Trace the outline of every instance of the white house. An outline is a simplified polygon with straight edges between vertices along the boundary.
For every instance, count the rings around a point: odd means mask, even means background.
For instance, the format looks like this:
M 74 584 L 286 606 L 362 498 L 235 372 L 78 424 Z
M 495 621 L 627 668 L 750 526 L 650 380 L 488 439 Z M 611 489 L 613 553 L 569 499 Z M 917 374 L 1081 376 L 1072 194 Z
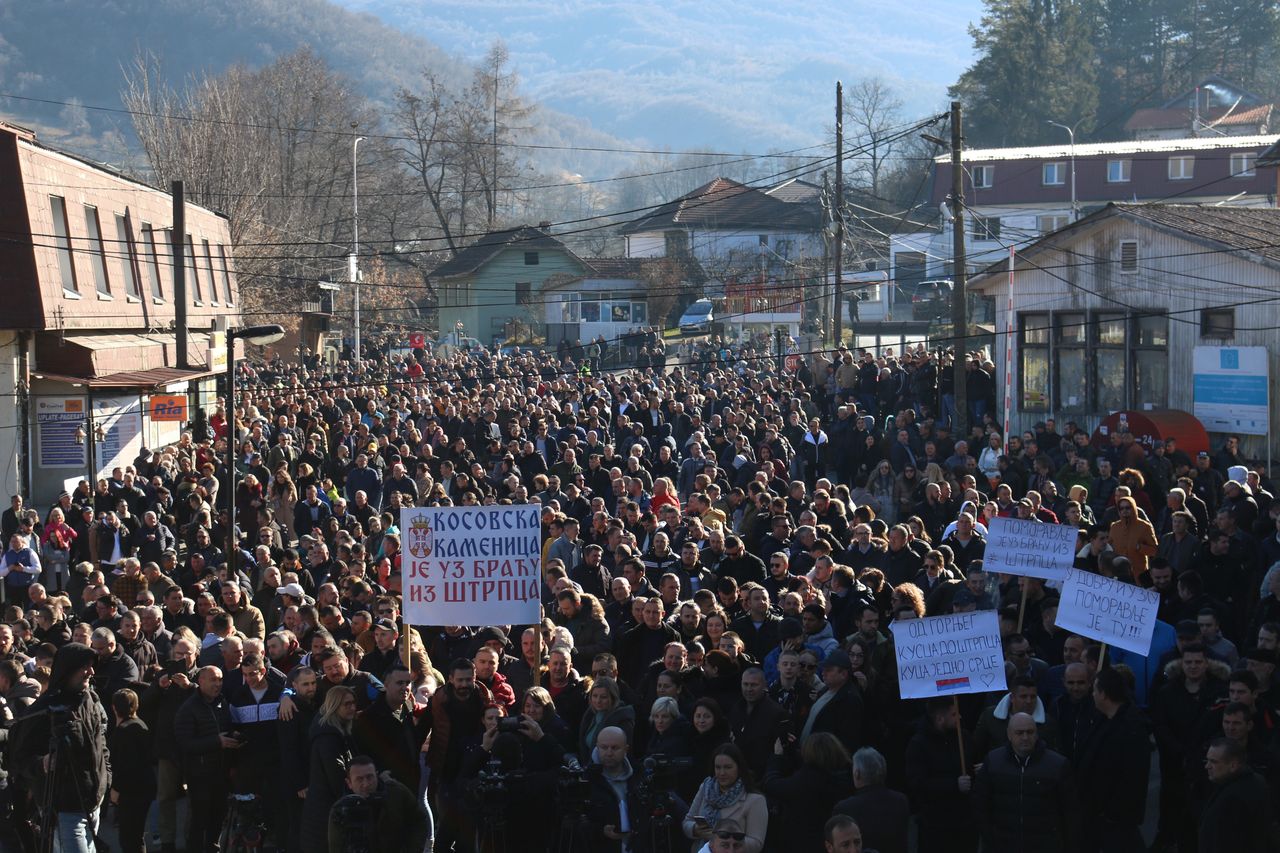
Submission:
M 1193 364 L 1198 347 L 1265 347 L 1270 401 L 1275 401 L 1280 364 L 1280 209 L 1170 204 L 1113 204 L 1026 246 L 1016 257 L 1011 298 L 1007 259 L 970 279 L 970 290 L 993 300 L 995 311 L 997 387 L 1004 389 L 1006 352 L 1011 356 L 1011 428 L 1019 432 L 1048 417 L 1092 430 L 1111 412 L 1170 408 L 1193 413 L 1209 400 L 1196 398 L 1197 379 Z M 1267 430 L 1238 428 L 1246 455 L 1264 456 Z M 1223 438 L 1201 414 L 1215 448 Z

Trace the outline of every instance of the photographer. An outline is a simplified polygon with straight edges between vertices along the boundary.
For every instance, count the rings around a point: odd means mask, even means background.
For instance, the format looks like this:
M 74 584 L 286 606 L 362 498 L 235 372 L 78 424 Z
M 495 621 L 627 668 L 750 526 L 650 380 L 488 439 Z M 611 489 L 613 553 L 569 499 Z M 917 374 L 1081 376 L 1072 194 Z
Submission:
M 328 819 L 328 853 L 360 853 L 373 850 L 406 853 L 422 853 L 430 838 L 430 819 L 417 795 L 386 772 L 379 774 L 373 760 L 366 756 L 355 756 L 349 764 L 346 773 L 346 784 L 351 793 L 338 800 L 330 811 Z
M 553 795 L 557 788 L 556 777 L 563 755 L 533 720 L 522 717 L 507 718 L 501 706 L 492 704 L 485 709 L 483 720 L 484 731 L 478 745 L 468 750 L 462 762 L 460 778 L 469 798 L 471 816 L 481 853 L 500 853 L 508 843 L 507 827 L 519 827 L 519 849 L 545 849 L 549 822 L 545 817 L 556 809 Z
M 54 831 L 63 853 L 87 853 L 92 848 L 100 807 L 108 789 L 110 771 L 105 739 L 107 727 L 106 713 L 90 686 L 96 658 L 94 651 L 82 643 L 67 643 L 55 653 L 48 689 L 14 725 L 10 739 L 10 768 L 41 805 L 47 828 L 43 837 L 48 844 Z M 56 814 L 56 831 L 51 824 Z

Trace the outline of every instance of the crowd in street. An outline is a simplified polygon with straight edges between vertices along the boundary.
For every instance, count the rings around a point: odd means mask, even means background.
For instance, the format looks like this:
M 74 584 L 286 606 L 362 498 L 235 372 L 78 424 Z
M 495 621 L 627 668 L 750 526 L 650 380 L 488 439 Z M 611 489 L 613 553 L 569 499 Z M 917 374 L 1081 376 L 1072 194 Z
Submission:
M 1236 437 L 1192 458 L 1171 438 L 1148 445 L 1119 430 L 1098 441 L 1074 424 L 1047 420 L 1020 434 L 1001 434 L 990 363 L 980 354 L 965 356 L 966 412 L 956 412 L 951 355 L 927 351 L 824 350 L 783 371 L 766 348 L 697 345 L 679 357 L 637 336 L 638 367 L 600 372 L 593 351 L 373 355 L 361 362 L 271 359 L 239 367 L 237 397 L 202 410 L 178 441 L 36 508 L 16 495 L 0 519 L 5 604 L 0 626 L 0 733 L 4 746 L 0 849 L 90 850 L 108 822 L 123 853 L 263 846 L 300 853 L 352 851 L 823 851 L 1043 853 L 1276 851 L 1280 756 L 1280 505 L 1263 466 L 1240 456 Z M 401 507 L 538 503 L 541 511 L 544 619 L 533 625 L 406 625 L 402 617 Z M 983 571 L 987 524 L 998 515 L 1079 528 L 1075 567 L 1157 590 L 1160 622 L 1149 657 L 1116 651 L 1058 628 L 1055 584 Z M 902 700 L 891 623 L 978 609 L 999 613 L 1008 690 L 930 700 Z

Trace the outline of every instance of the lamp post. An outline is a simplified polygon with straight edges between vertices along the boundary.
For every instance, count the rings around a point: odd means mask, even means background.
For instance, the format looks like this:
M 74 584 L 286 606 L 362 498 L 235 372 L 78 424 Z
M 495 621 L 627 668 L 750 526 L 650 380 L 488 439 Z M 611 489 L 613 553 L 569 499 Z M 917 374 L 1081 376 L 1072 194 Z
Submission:
M 227 330 L 227 371 L 226 375 L 228 423 L 226 456 L 228 468 L 226 507 L 228 511 L 228 520 L 225 536 L 225 557 L 229 568 L 233 568 L 232 555 L 238 548 L 236 533 L 236 472 L 235 423 L 236 403 L 235 374 L 236 368 L 235 341 L 239 339 L 258 346 L 264 346 L 281 340 L 285 334 L 284 328 L 276 323 Z
M 362 136 L 354 138 L 352 151 L 353 197 L 353 248 L 349 266 L 349 270 L 353 288 L 353 330 L 355 361 L 359 362 L 361 355 L 361 324 L 358 256 L 359 252 L 358 199 L 358 144 L 366 139 Z
M 1048 124 L 1067 131 L 1069 135 L 1071 171 L 1070 182 L 1072 221 L 1073 223 L 1079 219 L 1079 210 L 1077 198 L 1075 145 L 1074 126 L 1070 126 L 1049 120 Z

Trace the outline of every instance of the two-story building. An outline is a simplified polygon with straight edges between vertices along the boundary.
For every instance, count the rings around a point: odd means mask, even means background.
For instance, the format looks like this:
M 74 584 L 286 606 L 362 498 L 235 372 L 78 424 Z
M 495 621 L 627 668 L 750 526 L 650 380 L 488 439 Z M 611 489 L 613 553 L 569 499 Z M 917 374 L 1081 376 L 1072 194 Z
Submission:
M 0 458 L 11 461 L 0 469 L 0 491 L 22 494 L 46 506 L 58 492 L 132 462 L 141 450 L 175 441 L 182 426 L 171 400 L 160 400 L 153 418 L 151 398 L 178 396 L 197 406 L 213 402 L 214 375 L 226 368 L 225 328 L 237 324 L 239 301 L 227 218 L 194 204 L 185 205 L 186 233 L 174 235 L 171 195 L 98 164 L 42 145 L 31 130 L 0 122 L 0 292 L 5 294 L 0 315 L 0 394 L 17 405 L 0 406 Z M 179 239 L 185 249 L 186 335 L 178 334 L 172 243 Z M 185 358 L 176 350 L 185 342 Z
M 1027 245 L 1110 203 L 1165 202 L 1261 207 L 1274 204 L 1275 180 L 1257 169 L 1257 157 L 1277 140 L 1275 136 L 1234 136 L 1208 135 L 1198 138 L 1157 139 L 1074 145 L 1068 144 L 1014 148 L 965 150 L 963 156 L 967 265 L 971 273 L 998 261 L 1012 248 Z M 930 200 L 938 215 L 938 227 L 894 235 L 891 241 L 891 277 L 902 301 L 910 301 L 919 282 L 951 277 L 952 224 L 940 211 L 947 206 L 952 182 L 950 155 L 935 160 Z

